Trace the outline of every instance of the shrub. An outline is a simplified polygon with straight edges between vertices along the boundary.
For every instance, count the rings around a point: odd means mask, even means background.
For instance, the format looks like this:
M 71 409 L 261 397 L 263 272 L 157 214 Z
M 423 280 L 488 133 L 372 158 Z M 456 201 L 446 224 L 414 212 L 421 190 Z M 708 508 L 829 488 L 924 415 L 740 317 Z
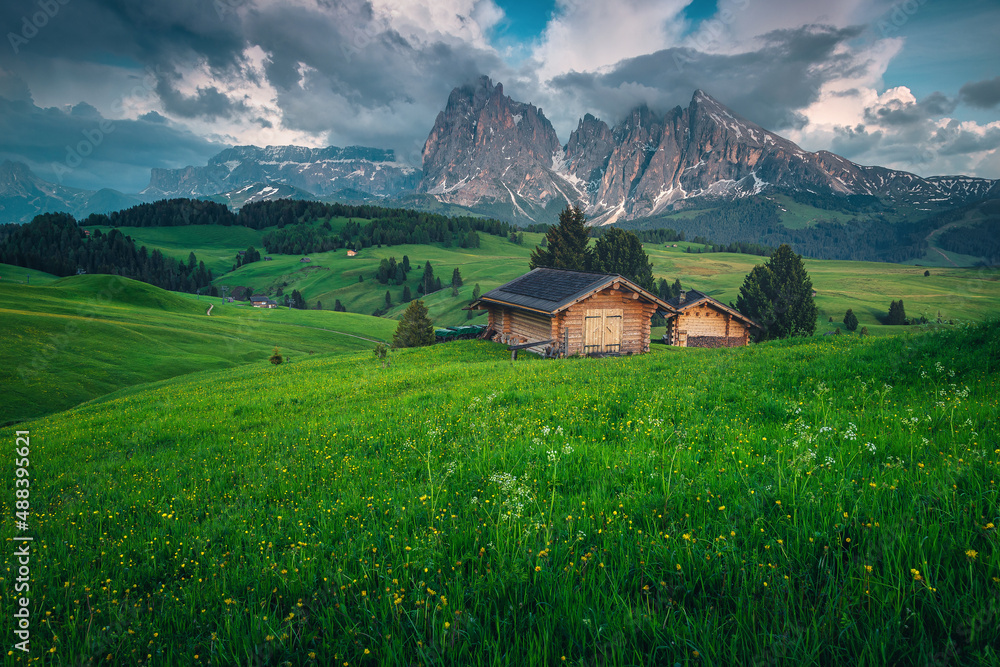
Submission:
M 283 358 L 280 352 L 278 347 L 275 347 L 272 354 L 269 359 L 272 364 L 277 365 L 281 364 L 283 362 Z

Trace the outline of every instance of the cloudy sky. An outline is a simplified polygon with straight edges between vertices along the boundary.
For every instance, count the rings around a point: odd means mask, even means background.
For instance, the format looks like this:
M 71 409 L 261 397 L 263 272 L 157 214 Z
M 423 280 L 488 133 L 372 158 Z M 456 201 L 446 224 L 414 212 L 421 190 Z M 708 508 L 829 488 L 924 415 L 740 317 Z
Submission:
M 541 106 L 564 143 L 584 112 L 613 123 L 642 101 L 658 110 L 687 105 L 698 87 L 749 119 L 812 150 L 829 149 L 862 164 L 878 164 L 926 175 L 962 173 L 1000 179 L 1000 3 L 990 0 L 332 0 L 7 0 L 0 6 L 0 159 L 23 160 L 44 178 L 70 186 L 138 191 L 148 184 L 150 168 L 200 165 L 220 149 L 233 144 L 362 145 L 396 149 L 398 159 L 419 166 L 423 143 L 451 89 L 484 73 L 503 83 L 506 95 Z

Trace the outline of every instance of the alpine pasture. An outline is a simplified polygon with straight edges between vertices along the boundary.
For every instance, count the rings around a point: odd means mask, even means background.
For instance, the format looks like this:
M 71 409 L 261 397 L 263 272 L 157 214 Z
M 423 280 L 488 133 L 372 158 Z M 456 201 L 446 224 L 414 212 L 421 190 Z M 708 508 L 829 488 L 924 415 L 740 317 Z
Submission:
M 291 364 L 252 363 L 176 377 L 17 426 L 31 436 L 32 634 L 32 653 L 7 652 L 6 664 L 266 665 L 531 664 L 996 664 L 1000 642 L 1000 558 L 998 534 L 1000 326 L 995 322 L 887 337 L 815 337 L 720 351 L 656 347 L 644 357 L 511 361 L 504 347 L 475 340 L 391 353 L 388 365 L 367 352 L 309 355 Z M 11 561 L 2 575 L 3 609 L 14 608 Z M 0 504 L 9 517 L 14 512 L 12 479 L 4 477 Z M 13 444 L 14 426 L 0 434 Z

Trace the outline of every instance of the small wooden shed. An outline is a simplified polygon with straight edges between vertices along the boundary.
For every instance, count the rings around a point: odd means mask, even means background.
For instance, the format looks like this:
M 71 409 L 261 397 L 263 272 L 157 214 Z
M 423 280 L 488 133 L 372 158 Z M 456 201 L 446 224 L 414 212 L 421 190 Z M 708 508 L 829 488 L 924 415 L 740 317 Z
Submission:
M 468 309 L 489 311 L 485 337 L 510 345 L 538 344 L 527 349 L 546 356 L 563 356 L 579 354 L 634 354 L 648 352 L 650 341 L 650 319 L 657 310 L 675 313 L 675 308 L 621 275 L 582 272 L 547 268 L 536 269 L 485 294 L 471 304 Z
M 673 346 L 710 348 L 743 346 L 748 344 L 750 330 L 758 326 L 754 321 L 735 310 L 699 291 L 689 290 L 667 301 L 674 311 L 665 315 L 667 322 L 667 330 L 663 338 L 664 342 Z

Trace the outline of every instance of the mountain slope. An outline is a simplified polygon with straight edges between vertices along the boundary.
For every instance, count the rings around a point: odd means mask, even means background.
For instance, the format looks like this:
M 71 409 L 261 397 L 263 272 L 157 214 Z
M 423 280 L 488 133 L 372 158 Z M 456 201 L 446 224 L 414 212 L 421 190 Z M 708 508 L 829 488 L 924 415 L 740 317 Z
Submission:
M 395 161 L 393 151 L 354 146 L 345 148 L 331 147 L 313 149 L 295 146 L 237 146 L 221 152 L 210 159 L 205 167 L 188 166 L 182 169 L 152 169 L 149 186 L 140 194 L 153 198 L 209 196 L 236 190 L 259 183 L 281 183 L 319 195 L 326 195 L 348 188 L 377 195 L 391 195 L 414 189 L 420 181 L 419 170 Z
M 476 83 L 454 89 L 425 144 L 421 190 L 447 201 L 475 208 L 507 205 L 509 219 L 530 218 L 552 204 L 580 203 L 596 225 L 647 217 L 675 208 L 679 202 L 696 197 L 740 198 L 765 192 L 792 191 L 875 196 L 896 204 L 920 206 L 964 204 L 998 194 L 997 181 L 963 176 L 920 177 L 910 173 L 880 167 L 859 165 L 827 151 L 807 152 L 790 141 L 737 115 L 705 92 L 696 90 L 688 108 L 676 107 L 662 114 L 640 105 L 613 127 L 587 113 L 564 147 L 556 148 L 555 133 L 539 108 L 504 97 L 502 86 L 483 76 Z
M 20 162 L 4 161 L 0 166 L 0 223 L 27 223 L 38 213 L 64 211 L 81 218 L 94 212 L 104 213 L 129 207 L 141 202 L 140 199 L 106 188 L 97 192 L 67 187 L 46 181 L 35 175 L 27 165 Z
M 569 188 L 553 171 L 553 157 L 561 154 L 562 149 L 552 125 L 540 110 L 532 105 L 515 101 L 504 95 L 502 84 L 494 85 L 488 77 L 482 76 L 475 83 L 453 89 L 445 108 L 438 116 L 425 144 L 423 155 L 423 176 L 418 190 L 447 203 L 469 206 L 499 205 L 509 207 L 513 217 L 525 222 L 532 220 L 554 199 L 561 200 L 560 207 L 575 199 L 573 189 L 568 197 L 563 191 Z

